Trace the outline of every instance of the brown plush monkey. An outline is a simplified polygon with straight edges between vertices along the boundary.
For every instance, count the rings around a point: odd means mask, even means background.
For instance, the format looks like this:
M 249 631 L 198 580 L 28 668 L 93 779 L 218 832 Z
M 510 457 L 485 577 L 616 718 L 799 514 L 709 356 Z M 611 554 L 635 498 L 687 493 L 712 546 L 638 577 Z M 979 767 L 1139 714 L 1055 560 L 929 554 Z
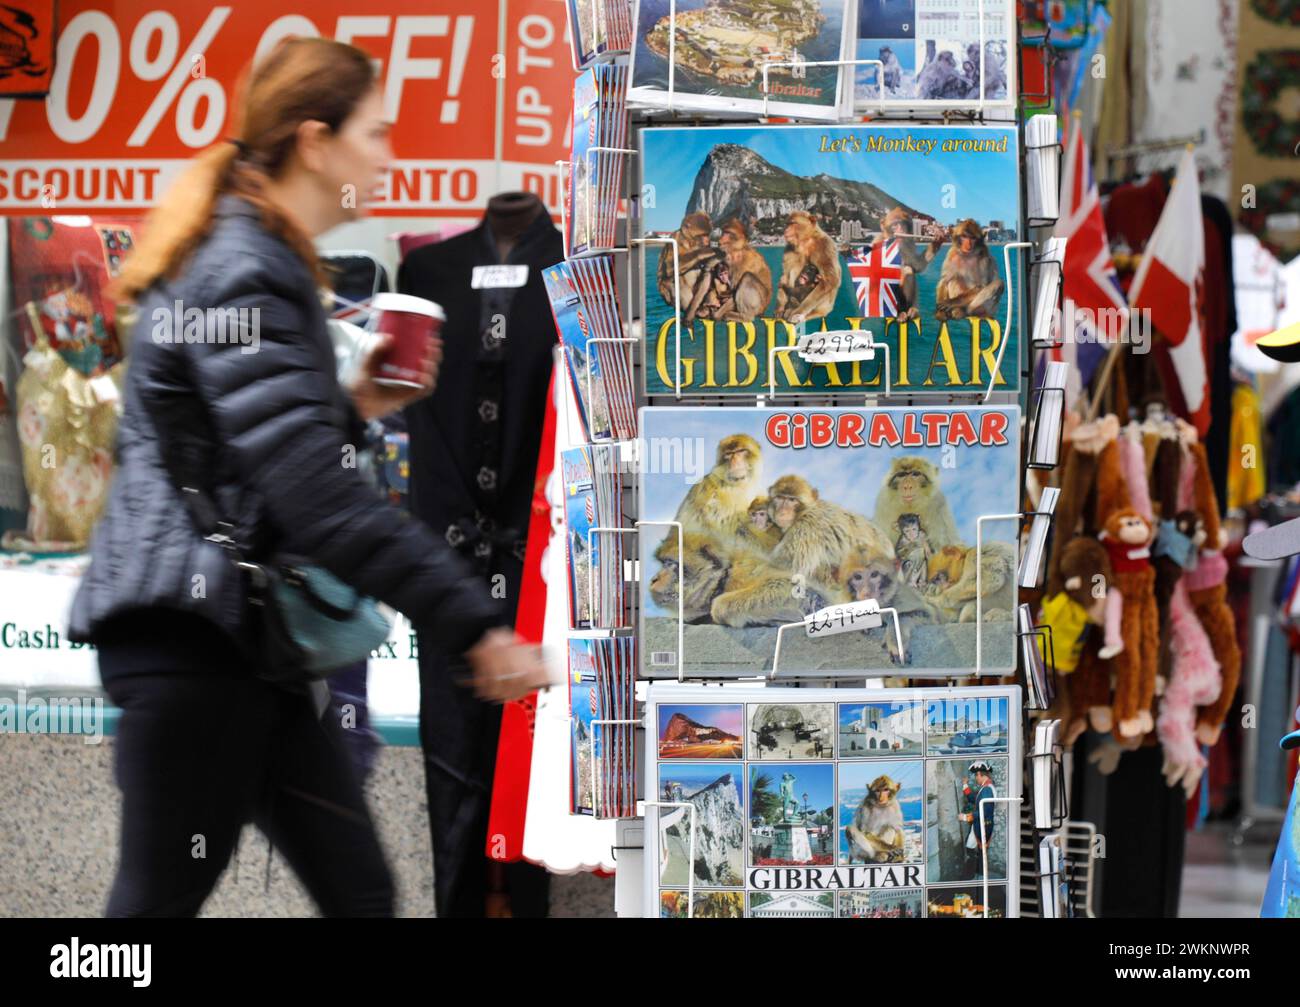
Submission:
M 1176 438 L 1160 438 L 1156 445 L 1149 471 L 1149 481 L 1153 510 L 1157 520 L 1173 520 L 1177 509 L 1177 496 L 1182 464 L 1182 450 Z M 1159 622 L 1162 627 L 1171 627 L 1170 607 L 1175 588 L 1183 573 L 1183 567 L 1174 557 L 1157 548 L 1151 560 L 1155 573 L 1155 597 Z M 1173 633 L 1167 631 L 1160 634 L 1158 649 L 1158 690 L 1163 691 L 1163 685 L 1173 679 Z
M 1080 423 L 1066 438 L 1067 445 L 1060 486 L 1061 491 L 1054 518 L 1055 533 L 1046 583 L 1046 593 L 1051 596 L 1064 590 L 1059 569 L 1062 550 L 1077 532 L 1095 535 L 1095 528 L 1090 519 L 1089 499 L 1091 489 L 1098 480 L 1099 457 L 1107 446 L 1113 443 L 1119 432 L 1118 419 L 1111 414 L 1088 423 Z M 1128 506 L 1126 498 L 1114 506 Z
M 1155 572 L 1150 562 L 1149 544 L 1152 536 L 1152 524 L 1133 508 L 1122 508 L 1111 513 L 1105 522 L 1102 539 L 1109 556 L 1115 583 L 1123 598 L 1122 634 L 1125 649 L 1112 659 L 1115 675 L 1114 717 L 1116 731 L 1121 738 L 1133 738 L 1149 732 L 1155 725 L 1150 710 L 1155 693 L 1160 629 L 1154 593 Z
M 1180 489 L 1179 503 L 1186 509 L 1178 518 L 1193 520 L 1192 537 L 1199 549 L 1196 565 L 1184 574 L 1184 583 L 1196 614 L 1210 640 L 1214 656 L 1220 665 L 1222 684 L 1218 700 L 1199 709 L 1196 736 L 1201 744 L 1213 745 L 1217 740 L 1221 726 L 1234 699 L 1241 672 L 1241 652 L 1237 640 L 1235 620 L 1227 601 L 1228 562 L 1221 552 L 1225 542 L 1219 518 L 1219 506 L 1210 475 L 1205 447 L 1181 421 L 1176 421 L 1188 451 L 1183 465 L 1186 476 Z
M 1196 736 L 1199 743 L 1211 746 L 1217 742 L 1223 721 L 1234 698 L 1241 671 L 1241 653 L 1237 640 L 1235 619 L 1227 600 L 1228 562 L 1218 550 L 1201 548 L 1195 567 L 1185 573 L 1184 580 L 1192 606 L 1210 641 L 1214 656 L 1220 666 L 1222 685 L 1217 701 L 1198 710 Z M 1197 512 L 1190 511 L 1180 515 L 1180 522 L 1191 518 L 1193 541 L 1200 547 L 1208 540 L 1204 523 Z
M 1057 623 L 1047 618 L 1053 629 L 1053 649 L 1057 662 L 1056 669 L 1066 676 L 1072 717 L 1068 720 L 1064 744 L 1071 745 L 1090 723 L 1094 730 L 1105 734 L 1113 729 L 1109 670 L 1099 657 L 1095 643 L 1091 648 L 1091 653 L 1085 656 L 1088 643 L 1097 637 L 1097 632 L 1086 632 L 1072 639 L 1067 639 L 1068 632 L 1057 633 Z M 1100 626 L 1106 625 L 1107 592 L 1112 589 L 1113 576 L 1107 550 L 1099 541 L 1086 536 L 1076 536 L 1067 543 L 1060 554 L 1061 593 L 1085 613 L 1088 625 Z M 1049 599 L 1044 612 L 1050 612 L 1054 607 Z

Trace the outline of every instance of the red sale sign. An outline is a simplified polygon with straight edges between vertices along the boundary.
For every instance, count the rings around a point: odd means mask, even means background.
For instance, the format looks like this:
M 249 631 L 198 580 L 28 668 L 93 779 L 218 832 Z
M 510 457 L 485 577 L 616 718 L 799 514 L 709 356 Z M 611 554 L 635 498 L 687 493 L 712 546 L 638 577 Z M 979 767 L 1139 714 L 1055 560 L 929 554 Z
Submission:
M 60 0 L 53 77 L 44 99 L 0 99 L 0 214 L 98 213 L 140 210 L 151 206 L 190 156 L 227 136 L 239 72 L 286 36 L 321 36 L 352 43 L 372 55 L 393 130 L 395 162 L 373 212 L 391 215 L 478 216 L 490 195 L 504 190 L 533 190 L 557 213 L 560 197 L 556 160 L 567 158 L 572 83 L 564 0 L 280 0 L 222 5 L 203 2 L 162 5 L 156 0 Z

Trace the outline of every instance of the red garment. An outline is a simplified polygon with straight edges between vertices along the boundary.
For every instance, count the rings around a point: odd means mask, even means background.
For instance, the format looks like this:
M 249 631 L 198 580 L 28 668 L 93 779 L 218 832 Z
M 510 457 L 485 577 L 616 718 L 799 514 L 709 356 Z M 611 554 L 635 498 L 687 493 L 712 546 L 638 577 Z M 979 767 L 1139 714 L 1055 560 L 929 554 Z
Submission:
M 532 758 L 536 692 L 504 706 L 500 731 L 485 855 L 490 859 L 505 862 L 519 861 L 522 856 Z M 550 506 L 544 490 L 554 468 L 556 413 L 554 405 L 554 379 L 552 375 L 535 478 L 533 499 L 515 629 L 527 641 L 538 644 L 542 641 L 547 591 L 542 575 L 542 557 L 552 533 Z
M 1168 194 L 1168 183 L 1162 175 L 1154 174 L 1145 181 L 1125 184 L 1112 191 L 1104 206 L 1105 224 L 1113 247 L 1123 242 L 1134 253 L 1140 252 L 1155 229 Z M 1132 274 L 1121 279 L 1121 283 L 1127 293 Z
M 1162 174 L 1153 174 L 1144 181 L 1125 184 L 1113 190 L 1105 202 L 1104 215 L 1107 230 L 1113 247 L 1126 244 L 1132 253 L 1142 252 L 1155 228 L 1168 197 L 1169 183 Z M 1213 375 L 1220 346 L 1233 335 L 1229 324 L 1231 283 L 1224 256 L 1224 239 L 1211 213 L 1202 213 L 1205 238 L 1205 278 L 1202 301 L 1207 369 Z M 1166 403 L 1171 412 L 1185 419 L 1190 418 L 1169 355 L 1168 346 L 1160 339 L 1151 350 L 1163 383 Z M 1121 273 L 1120 283 L 1127 295 L 1133 276 L 1132 272 Z
M 1134 546 L 1127 543 L 1103 537 L 1101 541 L 1107 550 L 1114 573 L 1138 572 L 1147 568 L 1150 564 L 1149 557 L 1150 553 L 1148 545 Z

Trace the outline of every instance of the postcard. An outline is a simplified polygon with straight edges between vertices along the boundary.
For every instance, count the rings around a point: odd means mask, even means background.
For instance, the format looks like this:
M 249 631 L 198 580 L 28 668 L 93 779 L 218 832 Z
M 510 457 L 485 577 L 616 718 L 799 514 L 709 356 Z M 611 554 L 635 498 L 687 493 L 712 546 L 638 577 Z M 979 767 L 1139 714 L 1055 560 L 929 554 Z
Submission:
M 743 750 L 742 735 L 744 728 L 744 708 L 737 704 L 691 704 L 676 707 L 670 706 L 659 706 L 658 755 L 659 759 L 741 759 Z
M 731 676 L 813 670 L 830 675 L 897 674 L 1007 674 L 1015 667 L 1017 521 L 978 522 L 985 514 L 1012 514 L 1019 510 L 1019 411 L 1014 407 L 907 409 L 697 408 L 645 408 L 641 412 L 642 445 L 639 511 L 644 521 L 680 523 L 680 539 L 675 527 L 640 536 L 643 676 L 676 675 L 680 619 L 685 674 Z M 875 600 L 883 612 L 880 627 L 811 638 L 798 624 L 829 604 Z
M 834 724 L 835 712 L 832 704 L 754 704 L 749 707 L 749 742 L 751 759 L 770 761 L 787 760 L 830 759 L 834 757 Z
M 1011 105 L 1015 94 L 1016 35 L 1012 0 L 859 0 L 854 95 L 858 107 L 874 108 L 885 102 L 918 109 L 937 106 L 959 108 L 982 104 L 995 107 Z
M 834 120 L 849 107 L 852 75 L 844 62 L 853 58 L 855 27 L 850 0 L 675 0 L 638 0 L 632 49 L 629 103 L 646 108 L 706 111 L 722 114 L 756 114 Z M 765 93 L 764 67 L 768 68 Z
M 1020 194 L 1016 127 L 860 124 L 845 126 L 726 126 L 703 128 L 647 128 L 640 131 L 643 218 L 644 254 L 644 377 L 646 394 L 736 394 L 917 393 L 1017 391 L 1020 383 L 1018 321 L 1011 309 L 1020 271 L 1019 249 Z M 869 333 L 873 345 L 852 360 L 806 358 L 799 352 L 801 336 Z

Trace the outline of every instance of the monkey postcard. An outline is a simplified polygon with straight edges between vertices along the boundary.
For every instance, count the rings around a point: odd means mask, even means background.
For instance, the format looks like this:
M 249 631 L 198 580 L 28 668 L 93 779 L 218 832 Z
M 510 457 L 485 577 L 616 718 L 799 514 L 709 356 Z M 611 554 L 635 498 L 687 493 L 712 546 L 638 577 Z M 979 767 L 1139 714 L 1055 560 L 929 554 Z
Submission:
M 635 438 L 635 392 L 630 355 L 624 347 L 610 341 L 623 334 L 611 256 L 595 256 L 581 259 L 567 259 L 543 270 L 542 275 L 558 336 L 571 395 L 585 442 L 631 439 Z
M 640 108 L 703 111 L 732 116 L 764 114 L 835 121 L 852 110 L 852 67 L 840 61 L 852 61 L 857 24 L 851 0 L 674 0 L 638 0 L 630 59 L 629 104 Z M 764 65 L 768 64 L 765 107 Z
M 576 255 L 597 248 L 609 248 L 614 244 L 615 224 L 625 154 L 620 152 L 627 146 L 626 67 L 610 64 L 599 64 L 589 68 L 575 81 L 572 122 L 570 167 L 565 195 L 565 247 L 567 255 Z
M 776 125 L 641 129 L 640 137 L 642 185 L 644 256 L 642 303 L 645 394 L 752 395 L 846 392 L 920 394 L 1019 390 L 1021 342 L 1014 305 L 1022 290 L 1020 250 L 1005 247 L 1018 241 L 1021 206 L 1015 126 L 861 124 L 834 127 Z M 844 362 L 807 358 L 799 340 L 816 333 L 871 332 L 875 355 Z
M 847 865 L 877 863 L 923 863 L 925 859 L 924 816 L 925 783 L 924 764 L 921 760 L 845 762 L 839 768 L 838 810 L 839 820 L 839 863 Z
M 702 677 L 803 674 L 949 676 L 1010 674 L 1016 667 L 1015 607 L 1019 520 L 1019 409 L 1010 407 L 860 408 L 642 408 L 638 513 L 646 523 L 639 538 L 641 674 L 651 678 L 678 675 Z M 882 611 L 881 626 L 812 638 L 799 623 L 828 606 L 875 599 Z M 908 730 L 898 725 L 862 734 L 863 745 L 908 745 Z M 953 740 L 953 755 L 978 750 L 995 736 Z
M 891 102 L 920 110 L 977 106 L 1005 107 L 1013 103 L 1017 40 L 1013 0 L 859 0 L 854 83 L 855 104 L 864 111 Z M 984 14 L 981 27 L 980 7 Z
M 630 4 L 625 0 L 566 0 L 573 66 L 584 69 L 599 55 L 611 50 L 626 50 L 629 44 L 632 26 Z
M 599 757 L 599 742 L 595 735 L 593 720 L 599 719 L 602 707 L 600 691 L 590 647 L 593 641 L 582 639 L 570 639 L 568 643 L 570 732 L 570 814 L 593 814 L 594 792 L 600 778 L 600 768 L 594 764 Z
M 675 917 L 713 911 L 699 902 L 692 914 L 683 897 L 690 876 L 698 891 L 744 891 L 744 917 L 914 918 L 929 915 L 982 915 L 984 877 L 1000 892 L 996 915 L 1016 915 L 1018 904 L 1007 905 L 1005 892 L 1018 892 L 1018 863 L 1019 816 L 993 799 L 1022 793 L 1021 688 L 1003 685 L 899 689 L 792 687 L 743 683 L 724 686 L 650 682 L 645 694 L 646 725 L 658 725 L 660 743 L 645 746 L 645 777 L 656 796 L 645 808 L 645 914 L 655 916 L 666 901 Z M 999 735 L 997 754 L 951 755 L 947 745 L 958 729 Z M 681 754 L 727 745 L 726 759 L 682 760 Z M 738 723 L 748 728 L 735 738 Z M 953 898 L 963 892 L 978 899 Z

